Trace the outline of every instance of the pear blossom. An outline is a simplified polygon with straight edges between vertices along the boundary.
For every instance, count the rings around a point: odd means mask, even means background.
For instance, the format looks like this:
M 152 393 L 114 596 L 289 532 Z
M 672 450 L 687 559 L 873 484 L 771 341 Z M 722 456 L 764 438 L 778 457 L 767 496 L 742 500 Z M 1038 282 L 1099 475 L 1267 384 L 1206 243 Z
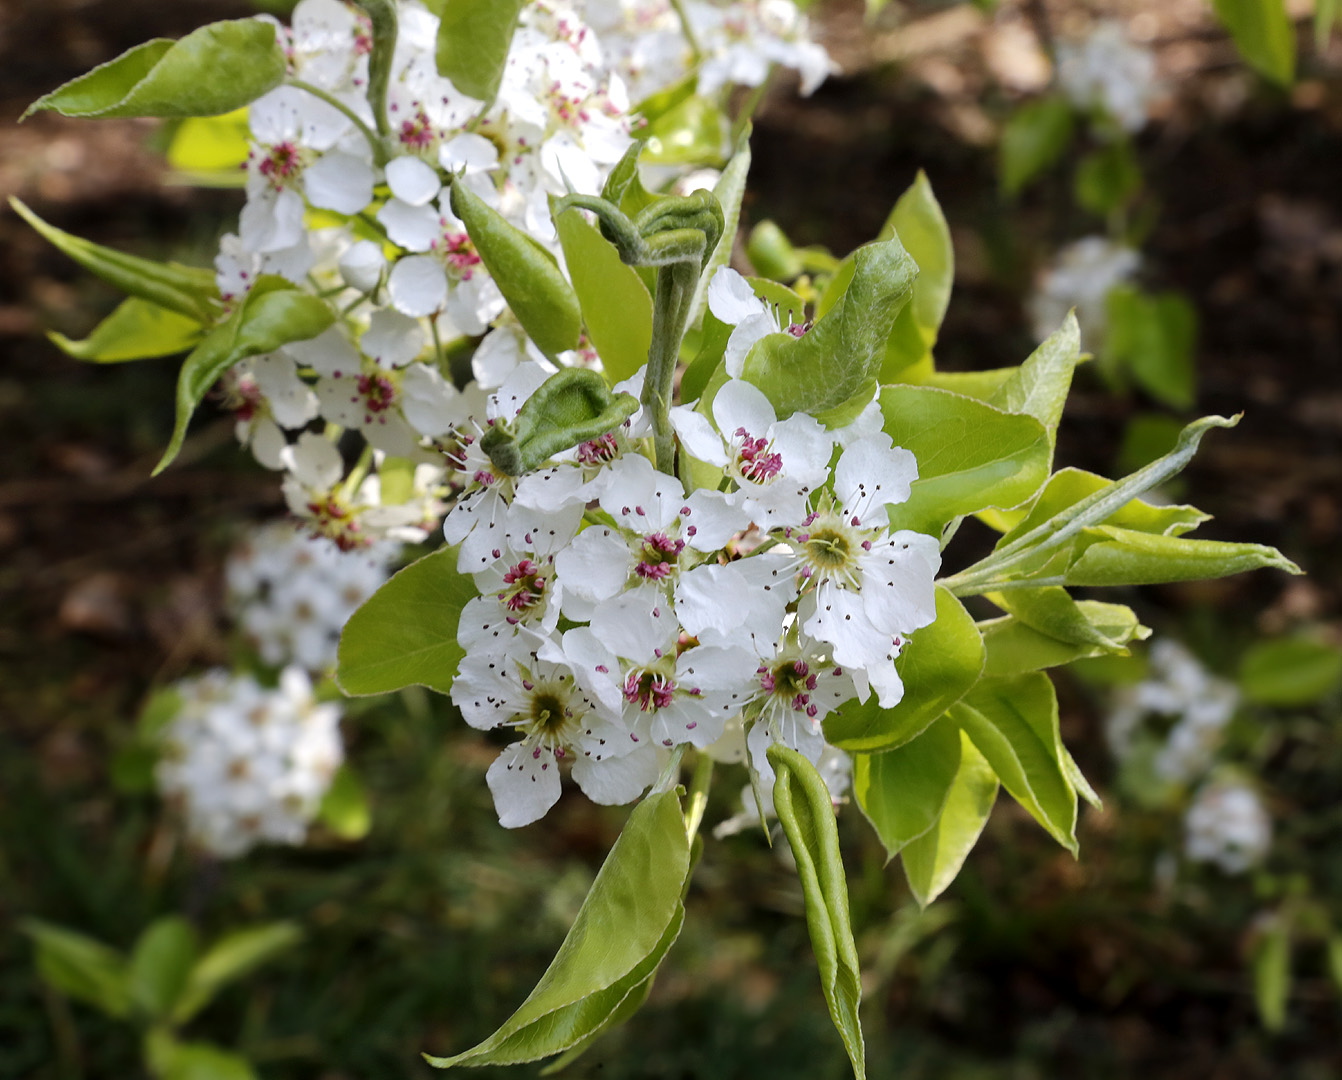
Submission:
M 1077 108 L 1084 110 L 1098 110 L 1115 120 L 1126 132 L 1135 133 L 1145 126 L 1151 101 L 1162 92 L 1156 77 L 1156 62 L 1154 54 L 1129 39 L 1120 23 L 1110 20 L 1099 23 L 1081 42 L 1063 41 L 1057 46 L 1057 76 L 1060 89 Z
M 1199 789 L 1185 816 L 1185 853 L 1190 860 L 1213 863 L 1228 875 L 1242 873 L 1266 858 L 1271 845 L 1271 821 L 1260 798 L 1253 788 L 1240 781 L 1224 779 L 1213 781 Z

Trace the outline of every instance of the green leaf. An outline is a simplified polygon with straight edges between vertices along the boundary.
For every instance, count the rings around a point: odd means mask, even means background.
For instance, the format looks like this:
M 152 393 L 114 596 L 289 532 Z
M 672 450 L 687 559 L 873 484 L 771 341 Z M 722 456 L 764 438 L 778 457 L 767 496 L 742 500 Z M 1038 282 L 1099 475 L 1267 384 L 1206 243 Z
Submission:
M 1050 466 L 1058 427 L 1070 387 L 1074 370 L 1080 358 L 1080 331 L 1074 312 L 1069 312 L 1061 327 L 1046 339 L 1014 373 L 1007 378 L 990 398 L 989 403 L 1005 412 L 1032 416 L 1042 424 L 1048 434 L 1050 450 Z
M 582 315 L 578 297 L 564 276 L 552 254 L 526 233 L 510 223 L 462 183 L 454 182 L 451 187 L 451 209 L 462 221 L 483 262 L 527 334 L 548 357 L 576 347 L 581 333 Z
M 1064 98 L 1049 96 L 1022 106 L 1009 119 L 1003 132 L 999 149 L 999 171 L 1002 187 L 1006 194 L 1015 196 L 1036 177 L 1059 159 L 1072 139 L 1074 120 L 1070 105 Z
M 1295 706 L 1311 704 L 1328 696 L 1342 683 L 1342 650 L 1331 644 L 1311 637 L 1298 636 L 1258 642 L 1247 650 L 1241 661 L 1238 682 L 1246 700 L 1266 705 Z
M 895 444 L 911 451 L 917 460 L 919 479 L 914 482 L 908 502 L 891 508 L 891 525 L 940 536 L 942 527 L 951 519 L 993 506 L 1012 507 L 1031 497 L 1047 479 L 1051 449 L 1048 433 L 1040 422 L 1030 415 L 1007 413 L 985 403 L 932 387 L 898 385 L 883 387 L 879 398 L 887 432 Z
M 447 0 L 441 6 L 441 18 L 436 47 L 436 63 L 439 74 L 449 79 L 462 92 L 483 102 L 493 102 L 498 92 L 517 21 L 526 0 Z
M 220 115 L 248 104 L 282 83 L 286 73 L 286 60 L 272 22 L 251 18 L 212 23 L 179 40 L 157 39 L 143 44 L 42 96 L 27 109 L 21 120 L 40 110 L 52 110 L 71 117 L 187 117 Z
M 1197 329 L 1196 312 L 1188 301 L 1177 293 L 1149 295 L 1129 286 L 1117 286 L 1107 296 L 1107 330 L 1104 347 L 1105 359 L 1125 366 L 1139 385 L 1157 401 L 1176 409 L 1191 408 L 1195 399 L 1194 351 Z
M 489 1038 L 464 1053 L 444 1058 L 425 1057 L 435 1067 L 499 1065 L 532 1061 L 573 1048 L 610 1019 L 624 1000 L 651 975 L 674 940 L 684 914 L 680 896 L 689 870 L 689 845 L 677 794 L 669 791 L 645 799 L 634 810 L 599 873 L 555 959 L 521 1007 Z
M 705 311 L 707 288 L 717 270 L 729 263 L 734 247 L 740 220 L 740 212 L 751 161 L 750 139 L 752 128 L 748 122 L 739 133 L 732 155 L 712 189 L 723 213 L 723 229 L 696 285 L 687 316 L 687 325 L 694 325 Z
M 716 165 L 721 163 L 725 130 L 725 121 L 721 108 L 712 100 L 693 94 L 677 103 L 648 124 L 638 135 L 646 142 L 646 161 L 660 165 Z
M 879 836 L 889 859 L 935 825 L 942 812 L 959 768 L 961 741 L 959 729 L 945 718 L 934 722 L 917 737 L 896 748 L 878 753 L 854 755 L 853 790 L 860 808 Z
M 984 677 L 1011 676 L 1068 664 L 1079 659 L 1127 653 L 1123 645 L 1132 640 L 1145 640 L 1150 634 L 1149 629 L 1140 625 L 1134 613 L 1127 606 L 1093 601 L 1081 601 L 1076 605 L 1085 619 L 1090 621 L 1097 635 L 1112 638 L 1116 645 L 1064 641 L 1032 627 L 1016 617 L 1010 616 L 979 623 L 986 651 Z
M 1094 540 L 1066 570 L 1064 584 L 1095 586 L 1151 584 L 1222 577 L 1260 568 L 1275 568 L 1294 574 L 1302 573 L 1299 567 L 1269 546 L 1189 539 L 1151 534 L 1105 525 L 1086 530 L 1088 537 Z
M 820 320 L 799 339 L 787 333 L 769 334 L 754 345 L 744 362 L 743 378 L 757 386 L 773 404 L 780 420 L 799 410 L 813 415 L 845 405 L 861 395 L 870 400 L 884 355 L 885 345 L 896 316 L 910 298 L 917 268 L 897 240 L 875 242 L 858 249 L 854 257 L 855 273 L 846 291 Z
M 176 263 L 162 263 L 122 253 L 71 235 L 44 222 L 17 198 L 11 197 L 8 204 L 50 243 L 85 269 L 109 284 L 131 295 L 158 305 L 200 323 L 212 323 L 219 312 L 215 302 L 218 295 L 214 271 L 202 268 L 187 267 Z
M 768 760 L 775 770 L 774 806 L 793 853 L 804 894 L 808 930 L 820 972 L 822 989 L 832 1019 L 842 1039 L 857 1080 L 865 1079 L 865 1048 L 859 1017 L 861 990 L 860 967 L 850 921 L 847 886 L 840 853 L 831 794 L 813 764 L 798 752 L 777 742 L 768 749 Z
M 1018 366 L 980 371 L 958 372 L 932 371 L 918 374 L 916 378 L 906 378 L 901 381 L 938 388 L 986 402 L 1018 371 Z
M 319 807 L 318 818 L 333 833 L 343 840 L 358 841 L 367 835 L 371 825 L 371 813 L 367 791 L 357 773 L 345 762 L 337 771 Z
M 1129 140 L 1124 139 L 1101 147 L 1087 154 L 1078 164 L 1074 184 L 1074 194 L 1078 205 L 1104 218 L 1125 207 L 1140 190 L 1142 176 Z
M 915 899 L 924 908 L 951 884 L 985 826 L 997 794 L 998 778 L 966 733 L 961 732 L 960 764 L 940 816 L 933 827 L 904 847 L 901 856 L 906 876 Z
M 190 970 L 184 989 L 178 998 L 171 1018 L 174 1025 L 184 1024 L 211 1001 L 224 986 L 247 975 L 298 943 L 303 937 L 303 929 L 294 922 L 274 922 L 227 933 L 207 948 Z
M 756 273 L 778 281 L 792 281 L 803 273 L 804 268 L 800 257 L 781 227 L 771 220 L 763 220 L 753 227 L 746 244 L 746 255 Z
M 1212 0 L 1215 12 L 1232 36 L 1239 51 L 1249 65 L 1265 77 L 1286 88 L 1294 81 L 1296 58 L 1294 25 L 1286 10 L 1284 0 Z
M 1327 47 L 1334 24 L 1342 20 L 1342 4 L 1337 0 L 1316 0 L 1315 6 L 1314 35 L 1316 50 L 1321 52 Z
M 256 1075 L 246 1058 L 209 1043 L 199 1042 L 180 1042 L 168 1030 L 152 1029 L 145 1037 L 145 1059 L 150 1072 L 159 1080 L 256 1080 Z
M 70 997 L 95 1007 L 115 1018 L 125 1018 L 131 1013 L 131 998 L 126 961 L 120 953 L 98 941 L 73 931 L 34 919 L 19 921 L 18 928 L 33 940 L 36 947 L 36 968 L 39 976 L 54 989 Z
M 197 936 L 191 924 L 179 916 L 169 916 L 156 920 L 141 934 L 130 956 L 128 972 L 128 985 L 134 1005 L 145 1015 L 155 1022 L 167 1018 L 181 998 L 197 956 Z
M 335 312 L 318 297 L 300 291 L 282 278 L 265 274 L 257 279 L 241 304 L 222 324 L 208 334 L 184 361 L 179 373 L 176 398 L 176 421 L 170 444 L 153 472 L 156 476 L 175 458 L 180 449 L 194 411 L 214 383 L 235 364 L 250 357 L 271 352 L 287 343 L 314 338 L 335 323 Z
M 124 301 L 94 329 L 87 339 L 78 342 L 55 332 L 49 332 L 48 337 L 69 356 L 80 360 L 99 363 L 114 363 L 166 356 L 190 350 L 201 340 L 202 328 L 199 321 L 137 297 L 130 297 Z
M 911 302 L 899 312 L 888 340 L 880 377 L 882 383 L 893 382 L 900 373 L 929 355 L 934 345 L 950 299 L 954 275 L 954 256 L 949 228 L 925 173 L 920 170 L 913 184 L 902 194 L 878 235 L 879 240 L 898 239 L 918 267 Z
M 464 651 L 456 640 L 461 608 L 479 593 L 470 577 L 457 572 L 457 550 L 441 549 L 400 570 L 350 617 L 341 635 L 336 681 L 347 695 L 358 697 L 390 692 L 412 685 L 421 685 L 445 694 L 449 691 Z
M 891 709 L 881 709 L 874 696 L 864 703 L 850 702 L 829 715 L 823 722 L 827 741 L 848 751 L 877 751 L 897 747 L 915 738 L 976 683 L 982 670 L 985 656 L 983 643 L 974 621 L 960 602 L 945 589 L 936 588 L 936 621 L 911 634 L 895 664 L 905 688 L 902 700 Z
M 646 363 L 652 338 L 652 298 L 634 268 L 623 263 L 616 249 L 574 209 L 559 215 L 555 223 L 589 338 L 600 356 L 607 377 L 613 383 L 627 379 Z
M 1025 625 L 1062 642 L 1096 646 L 1105 651 L 1118 652 L 1130 640 L 1139 624 L 1130 609 L 1117 605 L 1102 605 L 1098 608 L 1086 606 L 1086 602 L 1078 603 L 1063 588 L 1054 586 L 1034 589 L 1015 589 L 988 595 L 989 600 Z M 1104 625 L 1097 624 L 1096 613 L 1106 621 Z M 1116 620 L 1118 629 L 1107 624 Z
M 1273 917 L 1255 944 L 1252 960 L 1255 1001 L 1261 1023 L 1270 1032 L 1280 1032 L 1285 1026 L 1291 981 L 1290 928 L 1288 920 L 1279 913 Z
M 984 679 L 948 712 L 981 752 L 1010 794 L 1063 846 L 1076 855 L 1077 796 L 1067 768 L 1059 728 L 1058 706 L 1052 682 L 1045 674 L 1033 673 L 1006 679 Z
M 215 177 L 226 172 L 241 187 L 246 181 L 241 166 L 247 161 L 250 145 L 247 109 L 239 109 L 217 117 L 195 117 L 184 119 L 175 128 L 165 156 L 170 167 L 192 177 Z
M 1085 499 L 1114 488 L 1116 482 L 1095 474 L 1074 468 L 1065 468 L 1054 474 L 1038 497 L 1025 513 L 1017 513 L 1016 519 L 999 542 L 999 546 L 1004 546 Z M 1155 505 L 1135 498 L 1113 510 L 1103 522 L 1134 530 L 1173 536 L 1183 535 L 1211 517 L 1191 505 Z

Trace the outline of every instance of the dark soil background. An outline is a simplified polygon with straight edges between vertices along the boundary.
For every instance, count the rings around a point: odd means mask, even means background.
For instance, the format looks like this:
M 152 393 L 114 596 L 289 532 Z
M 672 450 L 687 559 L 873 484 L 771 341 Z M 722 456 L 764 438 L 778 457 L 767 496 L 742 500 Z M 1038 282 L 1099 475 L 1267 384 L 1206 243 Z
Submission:
M 227 419 L 200 420 L 179 464 L 154 481 L 148 475 L 171 427 L 174 360 L 99 367 L 70 361 L 42 336 L 47 328 L 82 337 L 117 299 L 0 209 L 0 754 L 33 776 L 31 785 L 0 792 L 0 815 L 17 822 L 21 798 L 72 808 L 72 828 L 96 831 L 118 812 L 106 781 L 108 749 L 131 722 L 149 688 L 225 658 L 218 574 L 234 523 L 280 512 L 278 486 L 235 452 Z M 1218 582 L 1135 591 L 1127 598 L 1156 629 L 1192 623 L 1223 637 L 1227 656 L 1255 635 L 1315 622 L 1338 632 L 1342 601 L 1342 44 L 1316 56 L 1301 22 L 1302 80 L 1290 94 L 1267 88 L 1246 72 L 1198 2 L 1095 4 L 1137 17 L 1156 48 L 1172 94 L 1138 144 L 1154 199 L 1145 281 L 1186 292 L 1200 312 L 1198 413 L 1246 413 L 1239 429 L 1212 434 L 1186 477 L 1185 495 L 1216 517 L 1198 535 L 1274 544 L 1308 571 L 1306 579 L 1266 571 Z M 1287 1035 L 1274 1041 L 1258 1031 L 1237 942 L 1216 936 L 1170 939 L 1155 907 L 1116 913 L 1099 892 L 1121 885 L 1140 897 L 1148 867 L 1108 873 L 1125 823 L 1111 811 L 1087 816 L 1080 863 L 1054 852 L 1003 804 L 961 882 L 950 892 L 961 918 L 954 974 L 931 988 L 908 978 L 883 984 L 865 1010 L 886 1017 L 886 1043 L 914 1076 L 1328 1077 L 1342 1075 L 1338 1002 L 1318 972 L 1307 972 Z M 757 117 L 747 219 L 776 219 L 798 243 L 823 243 L 840 254 L 872 237 L 919 167 L 927 171 L 955 234 L 959 276 L 937 357 L 950 370 L 1017 364 L 1033 346 L 1021 304 L 1036 269 L 1059 244 L 1100 227 L 1070 208 L 1066 174 L 1040 184 L 1014 205 L 997 196 L 992 142 L 1009 103 L 1030 90 L 1037 40 L 1066 33 L 1087 10 L 1069 0 L 1003 5 L 993 18 L 970 6 L 892 4 L 873 27 L 852 0 L 837 0 L 817 16 L 845 73 L 805 100 L 774 92 Z M 140 42 L 255 10 L 240 0 L 5 0 L 0 9 L 0 194 L 17 195 L 54 224 L 107 245 L 204 264 L 241 204 L 238 194 L 165 184 L 150 122 L 72 122 L 47 114 L 13 123 L 35 96 Z M 1061 428 L 1058 461 L 1112 474 L 1126 421 L 1153 404 L 1109 393 L 1083 373 Z M 1087 773 L 1104 782 L 1108 767 L 1093 706 L 1064 684 L 1064 732 Z M 25 911 L 18 881 L 46 867 L 0 851 L 0 926 Z M 789 1000 L 769 1011 L 730 1016 L 748 1043 L 787 1039 Z M 748 915 L 708 880 L 705 903 L 728 925 Z M 876 862 L 854 902 L 904 883 Z M 0 964 L 21 973 L 31 960 L 24 944 L 0 937 Z M 941 1066 L 929 1046 L 953 1047 L 995 1067 Z M 672 975 L 654 998 L 708 1008 Z M 560 845 L 595 864 L 603 847 L 577 831 Z M 22 991 L 0 989 L 0 1015 L 25 1016 Z M 709 1042 L 693 1012 L 676 1013 L 676 1023 Z M 658 1076 L 709 1075 L 688 1064 Z M 86 1076 L 117 1075 L 89 1058 Z

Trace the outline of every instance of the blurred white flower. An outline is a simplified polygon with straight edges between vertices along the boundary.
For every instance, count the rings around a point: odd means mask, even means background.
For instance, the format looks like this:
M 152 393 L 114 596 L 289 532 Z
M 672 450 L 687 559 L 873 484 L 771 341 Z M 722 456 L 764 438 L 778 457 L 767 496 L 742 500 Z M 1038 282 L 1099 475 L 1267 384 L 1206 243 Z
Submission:
M 1089 236 L 1078 240 L 1060 249 L 1052 263 L 1041 276 L 1035 292 L 1027 302 L 1036 339 L 1042 341 L 1059 328 L 1069 311 L 1075 307 L 1084 349 L 1095 349 L 1102 344 L 1107 322 L 1107 297 L 1114 288 L 1133 277 L 1140 265 L 1140 256 L 1136 251 L 1099 236 Z
M 1150 102 L 1160 94 L 1154 54 L 1129 40 L 1122 26 L 1118 22 L 1107 21 L 1098 25 L 1085 40 L 1077 43 L 1061 42 L 1057 49 L 1057 76 L 1060 89 L 1078 109 L 1103 111 L 1128 132 L 1137 132 L 1146 124 Z
M 1185 853 L 1190 860 L 1217 864 L 1225 873 L 1238 874 L 1261 862 L 1267 855 L 1271 842 L 1271 824 L 1270 819 L 1256 791 L 1243 782 L 1224 780 L 1206 784 L 1199 790 L 1185 816 Z

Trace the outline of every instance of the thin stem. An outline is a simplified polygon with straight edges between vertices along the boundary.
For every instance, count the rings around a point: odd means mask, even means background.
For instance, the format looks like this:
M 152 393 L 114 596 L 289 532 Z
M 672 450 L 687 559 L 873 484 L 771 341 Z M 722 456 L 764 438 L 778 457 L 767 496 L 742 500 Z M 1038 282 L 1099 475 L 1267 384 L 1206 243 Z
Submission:
M 346 500 L 352 499 L 371 468 L 373 461 L 373 448 L 370 444 L 366 444 L 360 457 L 342 486 L 341 495 Z
M 691 842 L 697 833 L 703 818 L 706 807 L 714 763 L 712 758 L 700 751 L 697 757 L 690 785 L 686 816 L 686 829 Z
M 983 581 L 969 579 L 957 580 L 957 576 L 944 579 L 937 582 L 957 597 L 978 595 L 1024 588 L 1039 588 L 1051 586 L 1061 586 L 1067 583 L 1065 576 L 1027 579 L 1016 579 L 997 581 L 990 579 Z
M 734 147 L 746 125 L 750 123 L 756 110 L 767 92 L 769 84 L 776 69 L 776 64 L 771 64 L 768 72 L 760 84 L 753 88 L 733 123 L 731 133 L 731 143 Z
M 669 411 L 674 391 L 674 377 L 690 302 L 698 276 L 698 264 L 682 261 L 659 267 L 654 303 L 652 340 L 642 399 L 652 421 L 656 466 L 658 470 L 669 475 L 674 475 L 675 446 Z
M 386 149 L 376 133 L 348 106 L 330 93 L 301 79 L 289 78 L 286 84 L 315 96 L 335 108 L 347 117 L 363 135 L 372 149 L 375 163 L 380 166 L 386 165 L 387 159 Z
M 672 757 L 654 785 L 649 792 L 649 796 L 663 793 L 670 790 L 678 783 L 680 767 L 683 756 L 687 744 L 682 743 L 676 746 L 672 753 Z
M 679 18 L 683 34 L 691 50 L 693 64 L 697 65 L 702 58 L 702 50 L 693 29 L 689 18 L 683 4 L 683 0 L 671 0 L 671 5 Z

